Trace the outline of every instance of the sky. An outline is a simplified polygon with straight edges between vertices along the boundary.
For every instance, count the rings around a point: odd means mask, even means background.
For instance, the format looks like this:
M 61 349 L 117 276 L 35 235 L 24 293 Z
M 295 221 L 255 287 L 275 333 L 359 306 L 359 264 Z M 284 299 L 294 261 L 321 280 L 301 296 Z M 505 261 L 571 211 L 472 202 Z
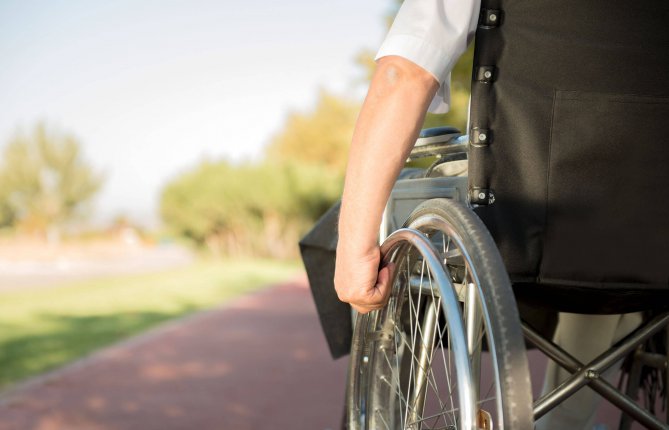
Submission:
M 341 94 L 354 92 L 353 82 L 363 74 L 353 61 L 362 48 L 377 49 L 385 31 L 383 16 L 394 3 L 390 0 L 339 0 L 335 2 L 299 0 L 246 0 L 235 2 L 227 0 L 115 0 L 0 0 L 0 151 L 18 130 L 28 130 L 41 120 L 55 129 L 74 134 L 82 144 L 85 158 L 105 175 L 105 184 L 95 203 L 95 218 L 100 224 L 121 214 L 142 225 L 156 225 L 159 194 L 166 182 L 205 159 L 225 158 L 235 161 L 258 159 L 263 148 L 280 129 L 290 111 L 307 109 L 314 104 L 320 88 Z

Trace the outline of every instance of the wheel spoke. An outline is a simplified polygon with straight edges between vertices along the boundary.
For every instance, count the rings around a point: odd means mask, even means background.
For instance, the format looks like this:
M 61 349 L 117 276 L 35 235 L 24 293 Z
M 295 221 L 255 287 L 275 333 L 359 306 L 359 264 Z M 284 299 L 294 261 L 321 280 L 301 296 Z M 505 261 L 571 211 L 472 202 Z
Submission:
M 415 424 L 419 422 L 423 422 L 428 420 L 439 416 L 443 414 L 450 413 L 454 413 L 459 411 L 459 408 L 455 408 L 450 410 L 444 411 L 440 411 L 439 413 L 424 417 L 423 417 L 419 420 L 412 422 L 407 423 L 407 425 L 411 425 Z M 495 399 L 495 397 L 489 397 L 491 398 L 487 398 L 476 401 L 479 405 L 484 403 Z
M 406 405 L 408 400 L 402 395 L 401 388 L 401 382 L 399 377 L 399 373 L 393 371 L 392 373 L 396 380 L 392 382 L 396 382 L 396 386 L 391 385 L 391 381 L 389 382 L 387 378 L 383 378 L 383 380 L 391 389 L 395 387 L 395 391 L 399 396 L 400 404 L 403 400 Z M 391 371 L 393 368 L 386 354 L 384 354 L 385 359 Z M 405 420 L 401 418 L 401 422 Z
M 435 211 L 424 209 L 411 217 L 408 225 L 423 232 L 435 247 L 425 254 L 425 245 L 417 246 L 417 237 L 406 239 L 399 235 L 383 251 L 393 252 L 391 260 L 401 270 L 394 276 L 393 294 L 387 307 L 361 320 L 368 326 L 355 333 L 365 333 L 365 340 L 356 346 L 356 357 L 370 357 L 366 360 L 358 359 L 360 382 L 349 385 L 350 398 L 356 399 L 352 410 L 357 416 L 360 430 L 385 429 L 422 430 L 454 430 L 465 425 L 459 417 L 471 417 L 483 412 L 494 420 L 496 429 L 505 426 L 504 415 L 510 411 L 502 394 L 507 388 L 501 386 L 500 380 L 509 380 L 506 372 L 509 354 L 523 341 L 512 340 L 512 349 L 504 335 L 514 331 L 512 323 L 500 322 L 509 310 L 517 312 L 505 301 L 501 309 L 488 309 L 492 302 L 487 295 L 493 287 L 496 293 L 511 290 L 507 284 L 497 285 L 505 276 L 490 276 L 491 269 L 470 253 L 472 248 L 479 252 L 481 235 L 469 236 L 461 231 L 462 225 L 473 226 L 468 217 L 461 218 L 445 209 L 449 205 L 444 201 L 434 202 Z M 449 312 L 457 312 L 461 320 L 452 326 L 454 314 L 445 315 L 445 303 L 454 303 L 456 308 L 449 307 Z M 530 392 L 529 388 L 514 380 L 513 385 L 517 392 Z M 463 334 L 466 341 L 463 351 L 453 351 L 454 342 L 460 344 Z M 432 264 L 434 252 L 440 257 L 441 267 Z M 462 323 L 465 332 L 451 332 L 455 326 L 459 331 Z M 488 283 L 487 279 L 495 279 L 495 286 Z M 437 283 L 444 278 L 445 285 Z M 531 423 L 531 414 L 526 422 Z

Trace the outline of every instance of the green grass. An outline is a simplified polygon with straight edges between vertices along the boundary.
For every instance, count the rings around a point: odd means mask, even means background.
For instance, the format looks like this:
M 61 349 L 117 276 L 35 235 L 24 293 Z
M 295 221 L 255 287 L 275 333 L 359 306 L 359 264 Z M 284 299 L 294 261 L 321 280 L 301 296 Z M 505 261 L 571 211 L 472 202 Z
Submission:
M 164 321 L 220 304 L 226 300 L 288 278 L 299 272 L 296 264 L 267 261 L 218 261 L 198 263 L 190 267 L 155 274 L 133 275 L 72 283 L 56 287 L 0 293 L 0 390 L 7 388 L 15 382 L 49 370 L 81 357 L 99 348 L 138 333 Z

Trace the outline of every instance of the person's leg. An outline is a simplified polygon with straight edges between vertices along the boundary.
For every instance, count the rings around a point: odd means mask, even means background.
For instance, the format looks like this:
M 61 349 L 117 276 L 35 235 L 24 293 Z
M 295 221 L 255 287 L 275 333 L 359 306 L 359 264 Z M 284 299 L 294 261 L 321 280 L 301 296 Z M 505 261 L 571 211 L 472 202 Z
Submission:
M 581 362 L 587 363 L 606 350 L 613 344 L 632 331 L 641 323 L 641 313 L 618 315 L 588 315 L 564 313 L 560 313 L 558 325 L 554 337 L 554 341 Z M 596 413 L 601 397 L 589 388 L 584 387 L 539 420 L 536 425 L 537 430 L 559 429 L 588 430 L 593 428 Z M 571 375 L 566 371 L 549 359 L 544 382 L 542 395 L 550 391 Z M 613 377 L 618 366 L 614 366 L 603 375 L 608 379 Z

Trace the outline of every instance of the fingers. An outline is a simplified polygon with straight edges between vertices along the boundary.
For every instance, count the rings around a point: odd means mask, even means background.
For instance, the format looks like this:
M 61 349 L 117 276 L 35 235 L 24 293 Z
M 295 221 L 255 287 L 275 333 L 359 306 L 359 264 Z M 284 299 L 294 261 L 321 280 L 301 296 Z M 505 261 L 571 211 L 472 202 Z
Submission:
M 391 291 L 391 282 L 394 263 L 379 269 L 381 258 L 380 249 L 377 245 L 370 253 L 360 254 L 338 250 L 335 271 L 335 289 L 340 300 L 349 304 L 360 313 L 366 313 L 381 308 L 386 304 Z
M 386 304 L 391 292 L 391 281 L 393 272 L 395 265 L 391 263 L 391 264 L 382 268 L 378 273 L 375 282 L 372 287 L 363 292 L 360 288 L 358 292 L 363 293 L 359 296 L 351 297 L 348 301 L 357 312 L 364 314 L 374 310 L 380 309 Z
M 386 301 L 385 297 L 382 295 L 380 290 L 375 286 L 372 291 L 369 292 L 369 294 L 364 296 L 351 298 L 348 302 L 357 312 L 364 314 L 374 310 L 381 309 L 385 305 Z

